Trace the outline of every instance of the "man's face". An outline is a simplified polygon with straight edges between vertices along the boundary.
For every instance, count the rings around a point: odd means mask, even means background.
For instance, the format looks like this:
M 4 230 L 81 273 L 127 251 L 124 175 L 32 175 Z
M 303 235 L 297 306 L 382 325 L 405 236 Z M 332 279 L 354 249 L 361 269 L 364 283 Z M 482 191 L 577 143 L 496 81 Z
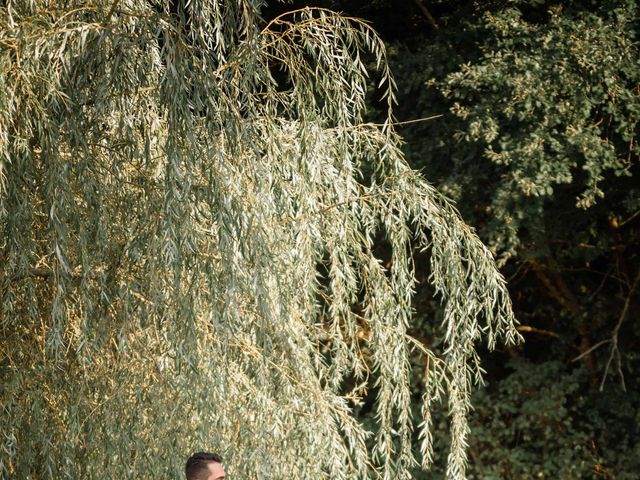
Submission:
M 225 473 L 223 468 L 221 464 L 216 462 L 209 462 L 208 466 L 210 473 L 209 477 L 207 477 L 207 480 L 225 480 Z

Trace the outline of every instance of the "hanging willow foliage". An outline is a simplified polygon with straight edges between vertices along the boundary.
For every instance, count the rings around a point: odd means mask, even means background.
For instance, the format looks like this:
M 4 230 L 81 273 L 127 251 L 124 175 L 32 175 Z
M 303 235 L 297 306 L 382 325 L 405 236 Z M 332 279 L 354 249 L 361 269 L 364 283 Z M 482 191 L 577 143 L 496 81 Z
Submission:
M 79 1 L 7 1 L 0 10 L 0 211 L 1 353 L 0 477 L 51 479 L 181 478 L 184 459 L 195 448 L 222 452 L 233 479 L 407 478 L 418 457 L 426 468 L 431 461 L 430 415 L 434 399 L 447 398 L 453 438 L 447 473 L 452 480 L 464 478 L 469 395 L 481 372 L 473 345 L 484 335 L 491 347 L 500 336 L 509 344 L 518 340 L 506 287 L 487 250 L 454 210 L 403 158 L 392 124 L 393 84 L 380 40 L 365 23 L 320 9 L 305 9 L 282 15 L 261 28 L 260 0 L 193 0 L 187 3 L 149 0 Z M 411 248 L 431 250 L 431 281 L 444 303 L 445 354 L 437 356 L 407 336 L 415 279 Z M 376 63 L 390 114 L 384 126 L 362 123 L 368 79 L 364 57 Z M 410 418 L 409 356 L 416 344 L 429 359 L 422 421 Z M 376 429 L 369 433 L 352 415 L 367 388 L 376 392 Z M 385 237 L 392 253 L 388 268 L 374 254 L 374 240 Z M 423 452 L 411 452 L 412 435 L 422 435 Z

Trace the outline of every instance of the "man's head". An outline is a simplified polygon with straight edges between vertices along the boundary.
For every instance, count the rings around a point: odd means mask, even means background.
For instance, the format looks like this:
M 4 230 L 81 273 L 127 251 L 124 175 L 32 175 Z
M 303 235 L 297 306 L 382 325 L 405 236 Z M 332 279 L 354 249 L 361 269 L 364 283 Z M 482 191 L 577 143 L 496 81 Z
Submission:
M 187 480 L 225 480 L 225 473 L 222 466 L 222 459 L 218 454 L 203 452 L 195 453 L 187 460 L 185 470 Z

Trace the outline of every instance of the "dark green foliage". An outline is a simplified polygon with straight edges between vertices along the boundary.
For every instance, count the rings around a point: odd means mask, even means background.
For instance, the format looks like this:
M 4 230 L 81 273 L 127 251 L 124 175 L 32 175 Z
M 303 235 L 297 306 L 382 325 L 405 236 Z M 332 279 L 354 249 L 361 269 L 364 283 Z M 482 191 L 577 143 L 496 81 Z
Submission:
M 535 15 L 514 7 L 483 12 L 480 18 L 470 17 L 460 19 L 454 26 L 459 36 L 449 30 L 424 43 L 415 53 L 402 48 L 398 53 L 400 88 L 400 107 L 406 117 L 450 112 L 447 119 L 406 129 L 411 160 L 440 177 L 451 195 L 461 201 L 463 212 L 476 218 L 478 226 L 499 254 L 516 255 L 523 244 L 540 241 L 546 235 L 542 217 L 552 202 L 560 200 L 564 208 L 589 208 L 610 191 L 630 184 L 629 179 L 637 169 L 638 145 L 636 140 L 640 111 L 638 52 L 635 29 L 637 6 L 631 1 L 614 9 L 594 12 L 548 4 L 546 16 Z M 623 218 L 633 213 L 637 192 L 628 189 L 615 214 Z
M 588 371 L 584 368 L 573 368 L 565 363 L 554 360 L 537 363 L 515 356 L 502 366 L 496 365 L 488 369 L 487 377 L 495 379 L 475 393 L 471 427 L 469 455 L 470 461 L 467 478 L 471 480 L 590 479 L 635 479 L 639 468 L 640 432 L 638 425 L 640 406 L 640 397 L 623 391 L 616 384 L 600 394 L 595 395 L 589 390 Z M 434 442 L 436 449 L 436 465 L 430 473 L 414 472 L 415 480 L 441 480 L 446 477 L 437 460 L 446 457 L 447 437 L 447 422 L 443 415 L 433 423 L 438 427 Z
M 475 399 L 476 409 L 472 433 L 472 466 L 468 478 L 485 479 L 521 479 L 540 478 L 563 479 L 588 478 L 635 478 L 640 462 L 632 453 L 639 448 L 638 413 L 640 405 L 640 397 L 627 395 L 614 385 L 601 395 L 588 395 L 588 373 L 583 369 L 571 369 L 561 362 L 553 361 L 537 364 L 521 360 L 515 360 L 507 364 L 511 373 L 502 381 L 478 392 Z

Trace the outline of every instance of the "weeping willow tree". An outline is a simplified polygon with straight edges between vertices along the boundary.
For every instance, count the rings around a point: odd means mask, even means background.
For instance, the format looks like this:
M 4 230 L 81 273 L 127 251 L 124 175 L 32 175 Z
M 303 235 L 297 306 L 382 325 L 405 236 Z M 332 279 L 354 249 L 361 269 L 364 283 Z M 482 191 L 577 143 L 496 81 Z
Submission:
M 264 22 L 260 16 L 261 0 L 195 0 L 188 2 L 129 0 L 104 1 L 6 1 L 0 11 L 0 217 L 1 353 L 0 478 L 181 478 L 183 461 L 194 448 L 221 451 L 233 479 L 406 478 L 418 462 L 427 469 L 432 461 L 430 417 L 440 399 L 449 411 L 451 431 L 448 477 L 465 478 L 468 396 L 482 377 L 475 346 L 483 336 L 491 348 L 497 340 L 518 341 L 506 287 L 487 250 L 450 204 L 404 161 L 393 125 L 394 88 L 381 42 L 365 23 L 320 9 L 303 9 Z M 416 276 L 411 252 L 429 249 L 431 282 L 444 303 L 443 354 L 437 355 L 407 335 Z M 389 107 L 387 121 L 380 126 L 363 121 L 368 62 L 377 65 L 381 93 Z M 410 352 L 417 347 L 427 358 L 422 419 L 410 415 Z M 353 411 L 366 395 L 375 395 L 376 425 L 370 432 L 355 419 Z M 389 245 L 390 262 L 376 258 L 374 244 L 382 238 Z M 422 438 L 422 452 L 411 451 L 414 436 Z

